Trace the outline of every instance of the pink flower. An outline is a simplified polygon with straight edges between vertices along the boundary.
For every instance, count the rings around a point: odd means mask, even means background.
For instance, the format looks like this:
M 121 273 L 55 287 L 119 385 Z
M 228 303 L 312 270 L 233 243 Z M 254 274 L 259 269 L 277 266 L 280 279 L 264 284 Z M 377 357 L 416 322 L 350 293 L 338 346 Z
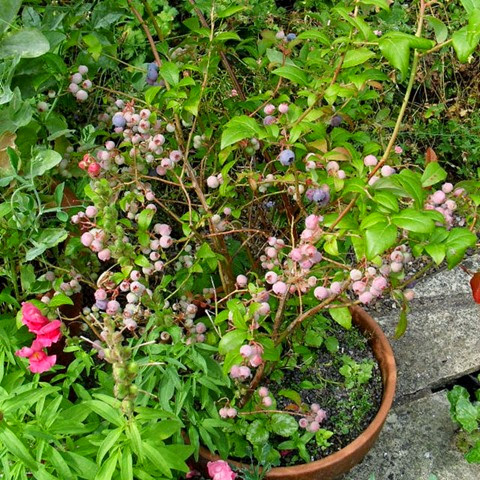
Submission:
M 214 462 L 208 462 L 207 467 L 209 476 L 214 480 L 233 480 L 236 478 L 236 474 L 232 471 L 228 463 L 222 460 L 219 460 Z
M 41 314 L 40 310 L 32 304 L 27 302 L 22 304 L 22 320 L 23 324 L 27 326 L 29 331 L 33 333 L 38 333 L 45 325 L 49 323 L 49 320 Z
M 49 356 L 43 351 L 41 346 L 35 343 L 37 341 L 34 341 L 31 347 L 24 347 L 16 352 L 15 353 L 18 357 L 28 358 L 30 363 L 29 368 L 32 373 L 42 373 L 49 370 L 55 365 L 56 361 L 56 355 Z
M 50 322 L 40 329 L 37 333 L 37 337 L 33 343 L 41 348 L 49 347 L 60 339 L 61 335 L 60 326 L 61 328 L 61 323 L 58 319 Z

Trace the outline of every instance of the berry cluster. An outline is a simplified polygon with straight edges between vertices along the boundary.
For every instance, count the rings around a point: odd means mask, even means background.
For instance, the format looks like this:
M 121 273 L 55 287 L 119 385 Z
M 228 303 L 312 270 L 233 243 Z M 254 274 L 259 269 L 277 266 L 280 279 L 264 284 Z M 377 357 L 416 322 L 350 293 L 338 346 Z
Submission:
M 321 423 L 326 419 L 327 415 L 325 410 L 321 409 L 318 404 L 315 403 L 311 405 L 309 414 L 302 418 L 298 422 L 300 427 L 305 429 L 310 432 L 313 433 L 317 432 L 320 428 Z
M 92 87 L 92 81 L 85 77 L 88 72 L 88 67 L 84 65 L 79 65 L 77 72 L 73 73 L 70 77 L 71 82 L 68 89 L 74 96 L 78 101 L 82 102 L 88 99 L 88 92 Z
M 453 199 L 457 199 L 466 193 L 462 188 L 455 189 L 451 183 L 444 183 L 441 188 L 428 197 L 424 207 L 427 210 L 434 210 L 442 214 L 446 222 L 447 228 L 452 228 L 455 222 L 454 212 L 457 210 L 457 202 Z

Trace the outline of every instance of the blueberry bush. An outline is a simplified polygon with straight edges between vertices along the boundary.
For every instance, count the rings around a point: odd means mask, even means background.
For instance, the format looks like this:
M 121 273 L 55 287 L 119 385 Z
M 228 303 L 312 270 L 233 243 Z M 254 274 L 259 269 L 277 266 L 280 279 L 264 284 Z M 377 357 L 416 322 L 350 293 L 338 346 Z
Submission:
M 400 305 L 396 336 L 404 334 L 413 293 L 408 286 L 432 266 L 454 267 L 475 244 L 480 184 L 474 177 L 458 182 L 435 155 L 413 162 L 402 132 L 422 62 L 448 52 L 463 63 L 473 61 L 480 36 L 480 2 L 462 0 L 455 30 L 446 24 L 440 4 L 422 0 L 391 5 L 387 0 L 270 2 L 191 0 L 181 2 L 155 1 L 39 2 L 8 0 L 0 15 L 1 94 L 0 99 L 0 233 L 2 254 L 1 279 L 0 461 L 6 478 L 153 479 L 195 477 L 187 462 L 198 457 L 200 444 L 224 458 L 233 457 L 253 467 L 237 474 L 222 460 L 208 464 L 212 479 L 263 477 L 257 465 L 278 466 L 286 452 L 293 452 L 294 463 L 310 462 L 312 446 L 321 453 L 338 432 L 324 427 L 330 412 L 317 403 L 305 402 L 295 386 L 279 390 L 284 370 L 308 369 L 317 351 L 338 355 L 340 382 L 348 390 L 367 383 L 375 366 L 341 354 L 331 325 L 352 329 L 351 306 L 367 306 L 389 295 Z M 428 260 L 419 275 L 409 273 L 416 259 Z M 294 402 L 284 409 L 282 397 Z

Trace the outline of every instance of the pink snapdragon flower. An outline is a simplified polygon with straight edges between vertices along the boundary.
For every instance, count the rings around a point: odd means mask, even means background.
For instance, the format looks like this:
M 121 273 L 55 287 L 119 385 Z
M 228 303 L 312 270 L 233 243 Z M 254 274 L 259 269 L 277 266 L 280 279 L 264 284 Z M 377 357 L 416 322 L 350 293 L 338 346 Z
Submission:
M 57 342 L 61 337 L 61 330 L 60 332 L 61 323 L 58 319 L 50 322 L 40 329 L 37 333 L 37 337 L 35 341 L 37 345 L 41 345 L 41 349 L 42 348 L 50 347 L 52 344 Z
M 39 309 L 30 303 L 24 302 L 22 305 L 22 323 L 27 326 L 28 330 L 32 333 L 37 333 L 50 322 L 46 317 L 42 315 Z
M 24 358 L 28 358 L 29 362 L 29 368 L 32 373 L 42 373 L 51 369 L 55 365 L 56 361 L 56 355 L 48 356 L 43 350 L 42 345 L 35 340 L 30 347 L 24 347 L 14 353 L 18 356 Z
M 214 480 L 233 480 L 236 478 L 236 474 L 232 471 L 228 463 L 222 460 L 219 460 L 214 462 L 208 462 L 207 467 L 209 476 Z

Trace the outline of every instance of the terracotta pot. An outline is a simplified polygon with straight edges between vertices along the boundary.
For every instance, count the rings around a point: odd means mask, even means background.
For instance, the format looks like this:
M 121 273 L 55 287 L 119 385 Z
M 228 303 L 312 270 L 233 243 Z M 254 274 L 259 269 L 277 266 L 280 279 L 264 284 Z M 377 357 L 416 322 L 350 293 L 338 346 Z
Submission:
M 362 434 L 344 448 L 333 454 L 314 462 L 294 466 L 273 468 L 266 476 L 267 479 L 290 480 L 332 480 L 347 472 L 360 462 L 373 445 L 380 433 L 392 404 L 394 398 L 397 374 L 395 361 L 393 352 L 388 340 L 381 329 L 372 317 L 359 307 L 352 307 L 352 313 L 353 321 L 367 338 L 379 365 L 383 383 L 383 395 L 380 407 L 374 419 Z M 206 462 L 220 460 L 218 456 L 201 447 L 199 460 L 197 468 L 206 473 Z M 233 467 L 242 468 L 248 468 L 248 466 L 239 462 L 227 460 Z

